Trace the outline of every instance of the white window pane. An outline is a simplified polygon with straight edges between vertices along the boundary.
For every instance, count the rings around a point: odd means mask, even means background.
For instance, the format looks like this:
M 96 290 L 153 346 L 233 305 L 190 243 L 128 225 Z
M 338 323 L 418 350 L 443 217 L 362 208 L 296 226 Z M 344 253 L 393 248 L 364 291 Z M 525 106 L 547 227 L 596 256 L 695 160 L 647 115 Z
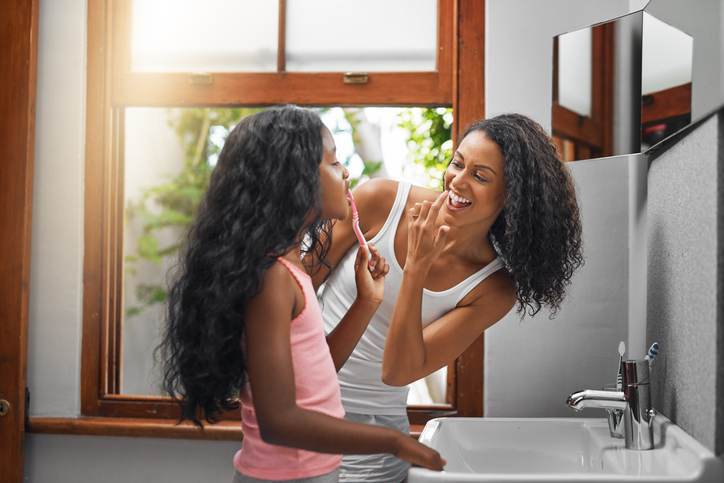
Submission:
M 690 83 L 692 79 L 693 45 L 693 38 L 685 33 L 644 12 L 643 17 L 642 52 L 642 94 L 647 94 Z
M 159 366 L 154 364 L 153 351 L 160 341 L 168 288 L 166 283 L 169 270 L 176 265 L 178 245 L 182 242 L 229 130 L 244 116 L 257 110 L 250 108 L 216 108 L 211 110 L 202 108 L 158 108 L 139 107 L 125 109 L 124 140 L 124 258 L 122 344 L 123 349 L 120 392 L 124 394 L 161 395 Z
M 287 0 L 286 43 L 286 67 L 288 71 L 434 71 L 436 64 L 437 30 L 437 0 L 366 0 L 362 2 L 341 2 L 333 0 Z
M 591 116 L 592 76 L 592 45 L 591 28 L 586 28 L 559 36 L 558 57 L 558 86 L 559 104 L 579 114 L 586 116 Z
M 407 401 L 407 405 L 421 405 L 442 404 L 446 404 L 447 382 L 447 373 L 448 367 L 446 366 L 433 373 L 408 385 L 409 389 Z
M 133 2 L 132 53 L 132 71 L 160 72 L 203 72 L 276 71 L 278 26 L 278 1 L 260 0 L 137 0 Z

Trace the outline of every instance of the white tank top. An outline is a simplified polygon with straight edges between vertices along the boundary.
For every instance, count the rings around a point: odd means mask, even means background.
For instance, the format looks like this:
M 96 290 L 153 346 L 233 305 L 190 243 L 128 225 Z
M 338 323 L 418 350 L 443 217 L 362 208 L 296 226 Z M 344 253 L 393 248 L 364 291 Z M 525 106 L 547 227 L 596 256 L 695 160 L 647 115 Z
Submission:
M 394 254 L 394 240 L 398 224 L 405 207 L 411 184 L 400 182 L 393 206 L 382 228 L 369 242 L 373 243 L 389 264 L 390 270 L 385 279 L 385 295 L 381 304 L 353 352 L 338 373 L 343 405 L 348 412 L 365 414 L 388 415 L 406 415 L 408 388 L 385 385 L 381 379 L 381 371 L 385 340 L 404 273 Z M 329 277 L 319 298 L 326 332 L 330 333 L 343 317 L 356 298 L 354 263 L 358 246 L 354 245 L 344 256 Z M 423 328 L 456 307 L 460 300 L 483 280 L 503 266 L 500 259 L 496 258 L 491 263 L 453 287 L 439 292 L 423 289 L 421 318 Z

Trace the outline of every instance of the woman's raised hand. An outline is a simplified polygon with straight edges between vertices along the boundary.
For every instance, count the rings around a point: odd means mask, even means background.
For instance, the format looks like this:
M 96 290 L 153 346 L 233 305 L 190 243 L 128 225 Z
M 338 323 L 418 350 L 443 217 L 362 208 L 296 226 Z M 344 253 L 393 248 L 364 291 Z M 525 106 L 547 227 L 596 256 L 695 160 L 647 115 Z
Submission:
M 389 265 L 374 246 L 370 244 L 368 245 L 371 257 L 368 262 L 367 250 L 359 246 L 354 266 L 355 272 L 355 279 L 357 290 L 357 300 L 367 302 L 378 304 L 382 301 L 384 293 L 384 278 L 389 271 Z
M 426 274 L 436 256 L 440 253 L 446 242 L 449 226 L 438 223 L 438 214 L 449 193 L 445 191 L 432 202 L 426 200 L 421 203 L 416 203 L 408 212 L 409 216 L 408 233 L 408 246 L 405 269 L 417 271 L 422 274 Z

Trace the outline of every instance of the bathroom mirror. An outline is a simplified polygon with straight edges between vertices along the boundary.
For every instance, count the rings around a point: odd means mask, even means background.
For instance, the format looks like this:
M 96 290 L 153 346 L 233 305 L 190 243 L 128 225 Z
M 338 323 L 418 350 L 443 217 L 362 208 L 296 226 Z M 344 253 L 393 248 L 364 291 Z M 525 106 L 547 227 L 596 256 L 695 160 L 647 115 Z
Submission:
M 643 12 L 642 61 L 641 146 L 643 151 L 682 128 L 691 122 L 692 96 L 693 37 L 647 13 Z
M 694 37 L 650 13 L 649 9 L 662 12 L 670 18 L 680 6 L 671 1 L 661 0 L 649 3 L 644 11 L 637 12 L 606 22 L 556 36 L 553 41 L 552 134 L 563 159 L 567 161 L 580 160 L 641 152 L 692 122 L 692 94 Z M 714 95 L 710 102 L 712 108 L 718 104 Z

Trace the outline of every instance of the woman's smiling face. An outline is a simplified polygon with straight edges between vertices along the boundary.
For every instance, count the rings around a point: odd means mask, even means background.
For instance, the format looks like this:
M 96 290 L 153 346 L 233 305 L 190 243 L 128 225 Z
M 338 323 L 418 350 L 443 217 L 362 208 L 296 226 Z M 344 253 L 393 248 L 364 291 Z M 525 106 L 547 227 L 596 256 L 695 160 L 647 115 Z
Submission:
M 486 222 L 491 225 L 502 210 L 505 197 L 504 158 L 498 145 L 487 137 L 484 131 L 477 130 L 468 134 L 460 143 L 444 175 L 444 184 L 448 192 L 448 197 L 441 212 L 442 222 L 455 227 Z

